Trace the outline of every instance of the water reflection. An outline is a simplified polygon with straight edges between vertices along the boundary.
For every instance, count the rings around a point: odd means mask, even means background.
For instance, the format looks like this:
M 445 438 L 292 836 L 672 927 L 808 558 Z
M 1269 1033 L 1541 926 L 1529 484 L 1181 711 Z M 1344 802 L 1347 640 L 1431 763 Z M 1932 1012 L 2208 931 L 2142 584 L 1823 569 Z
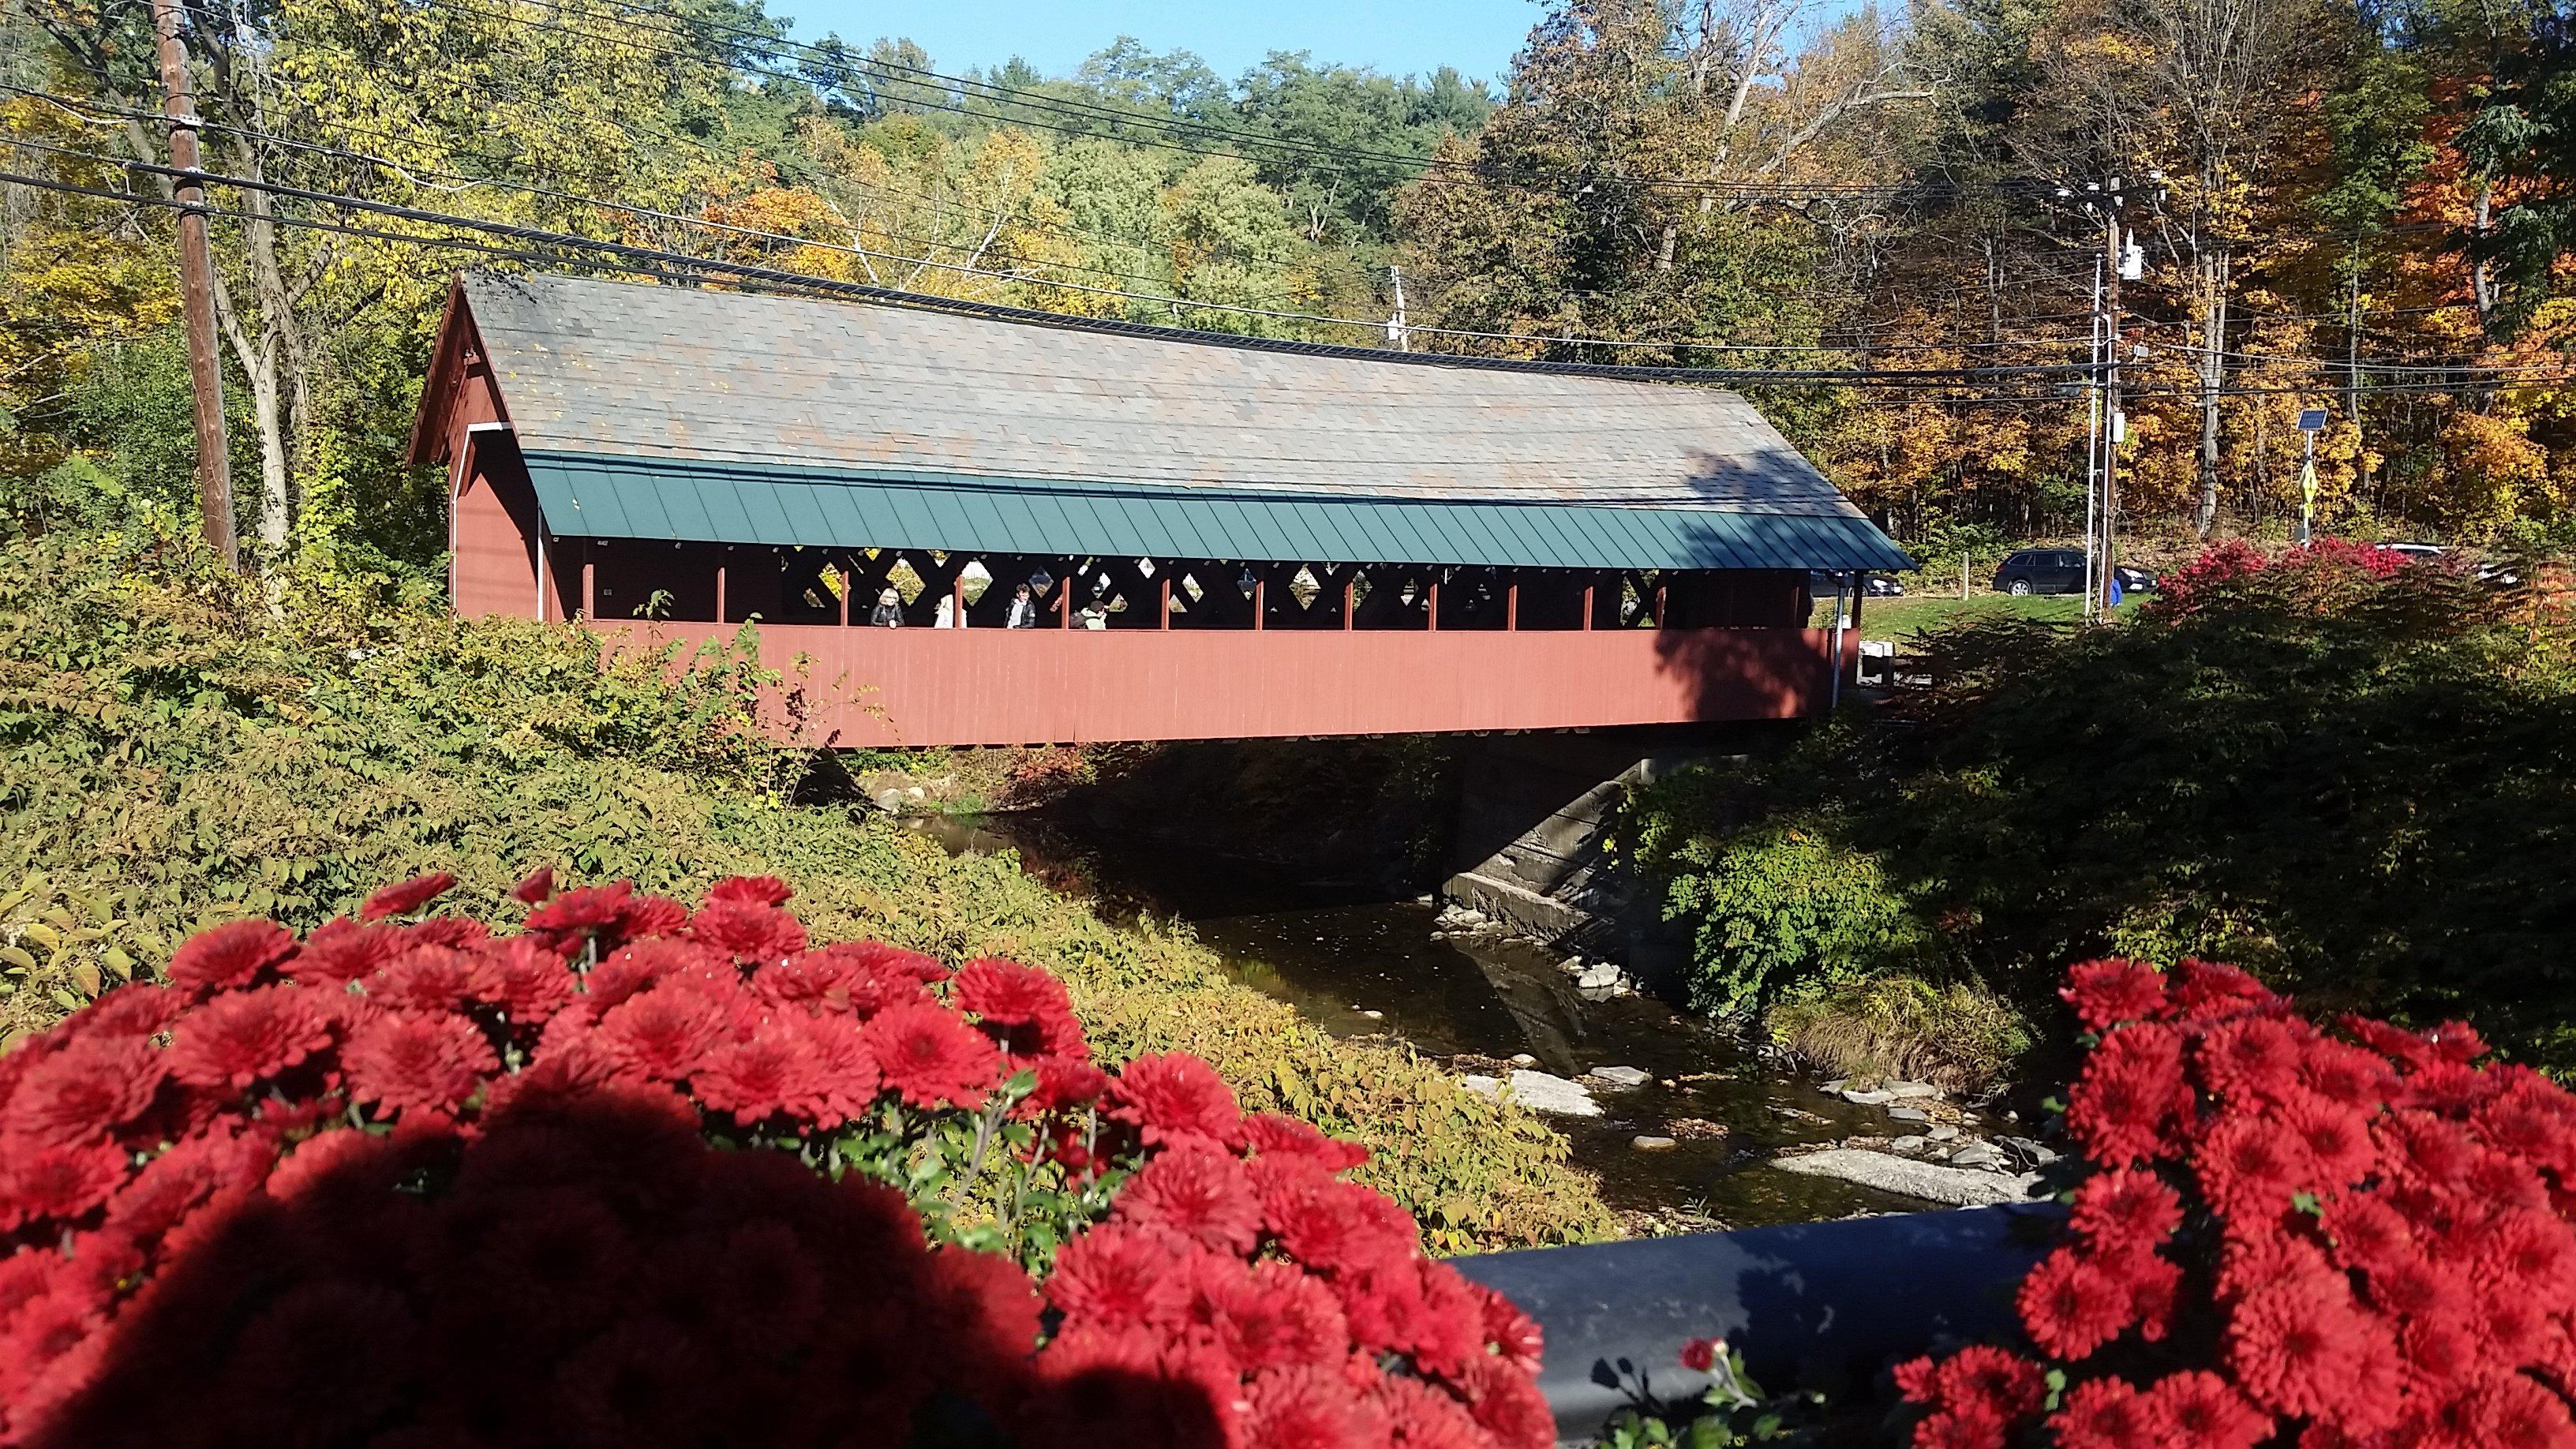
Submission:
M 1573 1078 L 1600 1066 L 1631 1065 L 1651 1074 L 1646 1085 L 1625 1091 L 1594 1086 L 1603 1117 L 1550 1119 L 1569 1137 L 1575 1161 L 1601 1177 L 1606 1199 L 1618 1209 L 1669 1215 L 1687 1210 L 1735 1227 L 1915 1209 L 1922 1205 L 1861 1187 L 1770 1170 L 1761 1161 L 1780 1146 L 1891 1133 L 1885 1114 L 1830 1098 L 1795 1077 L 1766 1070 L 1711 1024 L 1640 996 L 1586 1002 L 1554 955 L 1527 941 L 1441 931 L 1438 908 L 1426 900 L 1386 901 L 1359 881 L 1283 879 L 1276 871 L 1201 849 L 1176 850 L 1088 839 L 1062 822 L 1032 815 L 914 819 L 908 825 L 956 852 L 1016 851 L 1028 874 L 1116 919 L 1143 912 L 1187 922 L 1238 979 L 1339 1035 L 1393 1037 L 1468 1071 L 1505 1072 L 1517 1054 L 1535 1058 L 1538 1069 Z M 1639 1134 L 1673 1137 L 1674 1147 L 1647 1152 L 1630 1145 Z

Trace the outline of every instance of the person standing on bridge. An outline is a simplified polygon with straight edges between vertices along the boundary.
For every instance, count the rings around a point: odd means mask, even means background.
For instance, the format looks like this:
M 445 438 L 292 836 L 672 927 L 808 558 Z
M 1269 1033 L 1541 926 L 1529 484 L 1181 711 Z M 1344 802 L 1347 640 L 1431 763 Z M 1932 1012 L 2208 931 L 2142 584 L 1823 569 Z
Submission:
M 896 589 L 888 587 L 880 594 L 878 602 L 869 619 L 870 626 L 899 627 L 903 624 L 901 597 Z
M 1022 583 L 1016 587 L 1006 619 L 1006 628 L 1032 628 L 1038 625 L 1038 609 L 1030 584 Z

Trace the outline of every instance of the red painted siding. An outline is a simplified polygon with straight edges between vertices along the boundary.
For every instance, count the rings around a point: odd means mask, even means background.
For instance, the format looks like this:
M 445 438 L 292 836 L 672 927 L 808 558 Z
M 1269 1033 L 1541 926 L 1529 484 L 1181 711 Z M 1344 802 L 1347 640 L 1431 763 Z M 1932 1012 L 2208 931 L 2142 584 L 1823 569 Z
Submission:
M 804 655 L 805 742 L 843 747 L 1018 744 L 1567 728 L 1791 717 L 1822 712 L 1829 696 L 1831 631 L 1779 628 L 1500 632 L 951 630 L 767 625 L 758 628 L 763 661 L 791 675 Z M 679 642 L 693 647 L 718 632 L 711 623 L 607 623 L 600 630 L 631 643 Z

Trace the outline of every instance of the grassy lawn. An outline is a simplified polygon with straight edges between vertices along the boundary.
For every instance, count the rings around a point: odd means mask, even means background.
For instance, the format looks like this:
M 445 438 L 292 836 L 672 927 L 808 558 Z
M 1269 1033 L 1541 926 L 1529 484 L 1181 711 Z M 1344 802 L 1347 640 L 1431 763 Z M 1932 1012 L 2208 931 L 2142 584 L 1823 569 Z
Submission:
M 2016 615 L 2039 619 L 2072 622 L 2082 617 L 2082 597 L 2075 595 L 2013 596 L 1980 590 L 1963 599 L 1954 592 L 1865 599 L 1860 610 L 1860 632 L 1865 639 L 1899 639 L 1963 616 Z M 1816 609 L 1815 626 L 1824 627 L 1831 624 L 1830 600 Z

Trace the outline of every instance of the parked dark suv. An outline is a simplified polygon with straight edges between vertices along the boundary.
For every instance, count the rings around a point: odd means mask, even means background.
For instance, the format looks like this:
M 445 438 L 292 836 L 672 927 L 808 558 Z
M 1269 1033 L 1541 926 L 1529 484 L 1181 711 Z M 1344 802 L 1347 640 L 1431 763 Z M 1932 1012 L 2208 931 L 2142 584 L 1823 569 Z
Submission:
M 1993 589 L 2015 595 L 2080 593 L 2085 585 L 2086 565 L 2084 552 L 2076 549 L 2034 548 L 2019 550 L 2007 557 L 1997 569 L 1992 584 Z

